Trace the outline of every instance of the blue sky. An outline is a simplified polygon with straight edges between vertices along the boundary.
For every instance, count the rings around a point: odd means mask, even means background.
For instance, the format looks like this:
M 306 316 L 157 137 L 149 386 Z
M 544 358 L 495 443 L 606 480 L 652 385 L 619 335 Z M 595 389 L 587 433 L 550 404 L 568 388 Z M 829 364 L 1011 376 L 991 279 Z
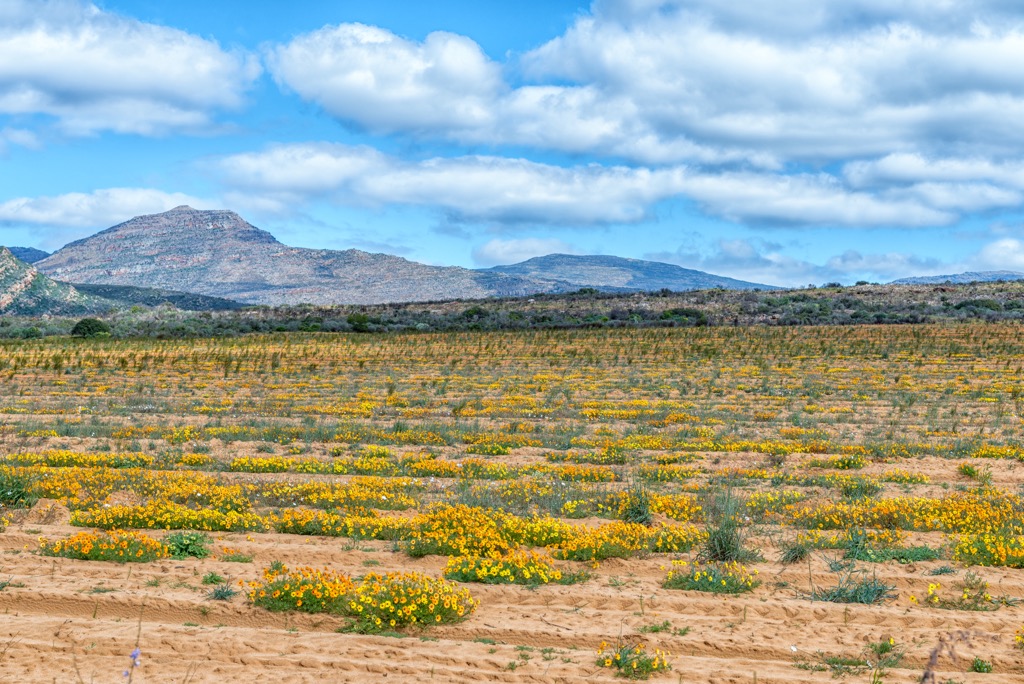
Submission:
M 594 2 L 314 2 L 0 0 L 0 243 L 53 249 L 137 215 L 184 205 L 232 209 L 289 245 L 388 252 L 426 263 L 483 267 L 552 252 L 599 253 L 659 260 L 757 282 L 800 285 L 982 270 L 1024 270 L 1024 7 L 1014 0 L 788 0 L 784 2 L 605 0 Z

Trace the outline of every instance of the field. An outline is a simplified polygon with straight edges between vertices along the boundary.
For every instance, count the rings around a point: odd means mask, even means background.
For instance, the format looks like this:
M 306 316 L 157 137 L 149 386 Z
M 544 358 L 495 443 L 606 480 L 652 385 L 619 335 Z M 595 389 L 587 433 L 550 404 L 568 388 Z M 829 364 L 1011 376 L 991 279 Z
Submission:
M 75 682 L 334 682 L 393 681 L 612 682 L 623 676 L 670 682 L 919 682 L 1013 682 L 1024 677 L 1024 326 L 1006 323 L 939 326 L 739 327 L 401 334 L 288 334 L 200 340 L 37 340 L 0 343 L 0 496 L 4 530 L 0 535 L 0 680 Z

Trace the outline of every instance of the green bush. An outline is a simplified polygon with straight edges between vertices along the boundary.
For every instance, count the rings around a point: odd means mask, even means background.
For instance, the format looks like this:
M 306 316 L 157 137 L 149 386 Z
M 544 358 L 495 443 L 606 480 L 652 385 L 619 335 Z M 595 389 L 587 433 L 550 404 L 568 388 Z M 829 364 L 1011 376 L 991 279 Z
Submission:
M 95 318 L 84 318 L 77 322 L 75 326 L 72 328 L 71 335 L 77 337 L 98 337 L 109 336 L 111 333 L 111 328 L 107 323 Z

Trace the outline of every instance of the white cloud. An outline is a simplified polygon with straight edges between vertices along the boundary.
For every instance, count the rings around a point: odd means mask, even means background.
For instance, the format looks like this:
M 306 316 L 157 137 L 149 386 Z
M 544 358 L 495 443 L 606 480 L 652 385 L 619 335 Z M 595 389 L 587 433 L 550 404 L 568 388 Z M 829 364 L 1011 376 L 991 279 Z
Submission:
M 288 44 L 271 48 L 267 55 L 268 65 L 278 82 L 292 89 L 304 98 L 318 103 L 334 116 L 353 121 L 372 131 L 462 129 L 488 125 L 493 114 L 492 103 L 504 86 L 499 66 L 489 60 L 476 43 L 466 37 L 444 32 L 431 33 L 421 44 L 406 40 L 384 29 L 360 24 L 344 24 L 325 28 L 298 37 Z
M 588 165 L 567 168 L 519 159 L 483 156 L 468 156 L 408 162 L 365 148 L 323 143 L 272 146 L 264 152 L 230 156 L 218 162 L 226 181 L 238 191 L 259 193 L 264 199 L 276 201 L 282 212 L 296 202 L 315 197 L 325 197 L 336 202 L 373 205 L 400 204 L 434 207 L 460 220 L 569 225 L 590 225 L 641 221 L 648 217 L 651 205 L 679 193 L 686 175 L 682 169 L 637 169 Z
M 349 205 L 382 206 L 392 203 L 436 208 L 458 221 L 577 226 L 635 223 L 653 218 L 657 203 L 675 198 L 692 198 L 708 213 L 735 221 L 763 225 L 807 225 L 865 227 L 946 225 L 956 220 L 960 210 L 1019 204 L 1023 198 L 1014 193 L 982 185 L 916 184 L 898 193 L 874 194 L 849 188 L 842 179 L 826 174 L 787 175 L 767 172 L 707 172 L 698 167 L 676 166 L 645 168 L 591 164 L 565 167 L 515 158 L 472 156 L 405 161 L 368 148 L 325 143 L 275 145 L 263 151 L 229 156 L 217 161 L 217 167 L 232 190 L 226 195 L 254 206 L 244 198 L 256 198 L 260 209 L 286 213 L 295 206 L 315 197 Z
M 573 246 L 559 239 L 539 238 L 501 239 L 495 238 L 475 248 L 472 253 L 474 262 L 479 266 L 487 266 L 504 265 L 518 263 L 534 257 L 552 254 L 574 254 L 579 253 Z
M 38 138 L 33 132 L 26 129 L 9 127 L 0 128 L 0 153 L 4 152 L 9 145 L 16 145 L 32 149 L 37 149 L 40 145 Z
M 431 34 L 422 43 L 404 39 L 384 29 L 354 24 L 326 27 L 269 51 L 270 67 L 277 80 L 345 122 L 371 130 L 431 135 L 462 142 L 516 145 L 624 158 L 644 163 L 747 164 L 763 168 L 780 168 L 788 161 L 832 162 L 902 153 L 1019 157 L 1024 141 L 1024 70 L 1024 11 L 1012 2 L 894 1 L 870 0 L 824 3 L 802 0 L 786 5 L 698 0 L 684 3 L 638 0 L 631 2 L 599 2 L 557 38 L 504 66 L 491 61 L 471 39 L 446 33 Z M 515 89 L 501 75 L 502 66 L 531 80 Z
M 685 194 L 697 200 L 710 212 L 732 220 L 759 223 L 769 223 L 853 226 L 927 226 L 951 223 L 957 215 L 929 206 L 921 201 L 899 198 L 891 200 L 866 193 L 850 191 L 835 178 L 826 174 L 789 176 L 775 174 L 724 173 L 689 176 L 683 187 Z
M 48 115 L 56 118 L 62 129 L 71 134 L 90 134 L 102 130 L 150 135 L 208 126 L 214 110 L 241 106 L 245 90 L 261 71 L 253 57 L 225 51 L 216 43 L 173 28 L 149 24 L 99 10 L 93 5 L 71 0 L 7 0 L 0 14 L 0 113 L 11 115 Z
M 970 261 L 973 270 L 1001 270 L 1024 271 L 1024 241 L 1013 238 L 1004 238 L 985 245 Z
M 71 193 L 55 196 L 30 198 L 26 197 L 11 199 L 0 204 L 0 224 L 13 225 L 33 225 L 42 230 L 53 228 L 105 228 L 139 215 L 157 213 L 185 204 L 198 208 L 213 208 L 208 202 L 182 193 L 167 193 L 159 190 L 142 188 L 110 188 L 87 193 Z
M 928 158 L 920 154 L 906 153 L 894 153 L 875 160 L 850 162 L 843 167 L 843 176 L 853 187 L 862 188 L 882 187 L 894 184 L 907 184 L 921 182 L 975 182 L 986 181 L 998 185 L 1024 189 L 1024 163 L 1017 161 L 995 161 L 981 157 L 960 158 L 956 157 L 938 158 Z

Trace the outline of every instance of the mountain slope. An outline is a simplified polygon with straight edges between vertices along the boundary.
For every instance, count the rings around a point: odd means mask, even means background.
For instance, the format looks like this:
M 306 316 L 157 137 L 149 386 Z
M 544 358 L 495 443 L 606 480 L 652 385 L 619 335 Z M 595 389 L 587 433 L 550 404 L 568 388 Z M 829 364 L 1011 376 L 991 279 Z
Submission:
M 983 272 L 966 272 L 948 275 L 911 277 L 894 280 L 889 284 L 941 284 L 945 283 L 964 284 L 974 282 L 984 282 L 1005 281 L 1024 280 L 1024 273 L 1009 271 L 985 271 Z
M 77 283 L 72 285 L 75 289 L 84 294 L 100 297 L 125 307 L 137 305 L 155 307 L 168 304 L 182 311 L 226 311 L 244 308 L 243 304 L 228 299 L 162 289 L 127 286 L 84 284 Z
M 269 233 L 253 226 L 231 211 L 198 211 L 184 205 L 161 214 L 141 216 L 68 245 L 38 264 L 39 269 L 55 278 L 78 283 L 154 287 L 231 299 L 250 304 L 285 304 L 376 303 L 517 295 L 550 290 L 556 286 L 500 273 L 480 272 L 462 268 L 429 266 L 393 256 L 352 250 L 337 251 L 287 247 Z
M 679 291 L 720 287 L 728 289 L 777 289 L 772 286 L 742 281 L 664 263 L 609 256 L 584 256 L 560 254 L 552 254 L 533 258 L 517 264 L 493 267 L 486 270 L 534 279 L 560 281 L 579 287 L 594 287 L 599 289 L 653 291 L 664 289 Z
M 41 273 L 33 266 L 15 257 L 9 249 L 0 247 L 0 315 L 40 315 L 44 314 L 70 316 L 75 316 L 103 312 L 115 306 L 112 302 L 80 292 L 73 287 L 64 283 L 57 282 Z

